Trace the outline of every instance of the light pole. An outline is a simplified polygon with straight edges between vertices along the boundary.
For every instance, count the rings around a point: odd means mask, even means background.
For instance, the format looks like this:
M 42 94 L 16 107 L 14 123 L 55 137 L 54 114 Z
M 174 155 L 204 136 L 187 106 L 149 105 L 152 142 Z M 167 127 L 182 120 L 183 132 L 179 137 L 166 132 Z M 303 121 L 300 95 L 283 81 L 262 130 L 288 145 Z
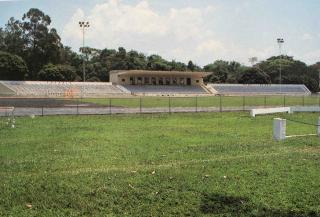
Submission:
M 256 57 L 253 57 L 249 58 L 249 60 L 250 64 L 251 62 L 252 68 L 254 65 L 258 60 L 258 58 Z
M 80 49 L 82 52 L 84 56 L 83 57 L 83 80 L 85 83 L 85 47 L 84 49 L 85 43 L 85 29 L 90 27 L 89 23 L 88 21 L 84 22 L 86 21 L 79 21 L 79 25 L 82 31 L 82 38 L 83 36 L 82 45 L 82 49 Z
M 281 47 L 282 49 L 282 44 L 284 43 L 284 39 L 282 38 L 278 38 L 277 41 L 279 47 L 280 57 L 279 72 L 279 79 L 280 89 L 280 93 L 282 93 L 282 68 L 281 64 L 282 58 L 282 51 Z

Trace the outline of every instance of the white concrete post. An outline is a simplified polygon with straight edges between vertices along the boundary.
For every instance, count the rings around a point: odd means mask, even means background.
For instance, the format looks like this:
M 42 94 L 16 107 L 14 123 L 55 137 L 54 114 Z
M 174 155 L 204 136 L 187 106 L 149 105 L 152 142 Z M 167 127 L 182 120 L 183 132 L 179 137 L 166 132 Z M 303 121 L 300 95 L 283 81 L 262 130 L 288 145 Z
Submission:
M 286 136 L 286 119 L 276 118 L 274 118 L 273 125 L 273 135 L 275 140 L 278 141 L 285 140 Z
M 320 118 L 319 116 L 318 122 L 317 126 L 318 124 L 317 129 L 317 134 L 319 138 L 320 136 Z

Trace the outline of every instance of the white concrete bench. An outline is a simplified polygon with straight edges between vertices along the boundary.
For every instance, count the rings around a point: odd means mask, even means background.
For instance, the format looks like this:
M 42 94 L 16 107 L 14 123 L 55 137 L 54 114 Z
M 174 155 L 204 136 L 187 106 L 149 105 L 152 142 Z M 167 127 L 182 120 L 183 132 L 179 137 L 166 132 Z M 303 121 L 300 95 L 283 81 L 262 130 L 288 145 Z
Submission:
M 280 107 L 276 108 L 263 108 L 253 109 L 250 111 L 250 115 L 253 117 L 254 117 L 259 114 L 266 114 L 279 113 L 286 112 L 290 113 L 291 111 L 290 107 Z

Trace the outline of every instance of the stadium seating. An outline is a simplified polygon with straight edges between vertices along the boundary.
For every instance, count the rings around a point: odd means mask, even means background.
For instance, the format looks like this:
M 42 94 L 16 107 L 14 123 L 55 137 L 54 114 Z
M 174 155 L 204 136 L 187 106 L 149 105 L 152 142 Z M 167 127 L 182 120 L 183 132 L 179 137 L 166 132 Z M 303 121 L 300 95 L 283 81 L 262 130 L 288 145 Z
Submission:
M 15 91 L 13 91 L 13 90 L 9 88 L 5 85 L 0 82 L 0 96 L 13 96 L 15 95 Z
M 0 81 L 0 85 L 10 90 L 17 96 L 26 96 L 49 97 L 92 97 L 127 94 L 124 91 L 108 82 L 57 82 L 35 81 Z
M 226 95 L 275 95 L 279 94 L 292 95 L 310 95 L 311 93 L 305 85 L 293 84 L 274 85 L 276 84 L 269 85 L 249 84 L 208 84 L 207 87 L 215 90 L 217 94 Z
M 279 94 L 294 95 L 310 95 L 311 93 L 305 85 L 296 85 L 286 84 L 280 85 L 268 85 L 250 84 L 246 85 L 238 84 L 208 84 L 205 88 L 201 86 L 175 85 L 113 85 L 109 82 L 58 82 L 36 81 L 0 81 L 0 96 L 18 96 L 41 97 L 100 97 L 114 95 L 112 96 L 130 95 L 128 94 L 141 95 L 198 95 L 212 93 L 212 94 L 231 95 L 275 95 Z
M 203 94 L 207 94 L 207 93 L 201 86 L 197 86 L 167 85 L 122 85 L 133 94 L 146 95 L 191 95 L 196 94 L 194 95 Z

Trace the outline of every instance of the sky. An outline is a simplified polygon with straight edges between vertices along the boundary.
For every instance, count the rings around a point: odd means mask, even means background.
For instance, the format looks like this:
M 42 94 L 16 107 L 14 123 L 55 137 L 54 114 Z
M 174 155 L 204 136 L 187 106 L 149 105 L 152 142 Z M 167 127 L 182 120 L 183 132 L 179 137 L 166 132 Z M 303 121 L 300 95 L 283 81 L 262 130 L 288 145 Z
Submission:
M 82 35 L 78 21 L 89 21 L 90 25 L 85 34 L 85 45 L 99 49 L 124 47 L 127 51 L 133 49 L 147 54 L 158 54 L 167 59 L 185 62 L 191 60 L 198 65 L 202 66 L 220 59 L 231 61 L 234 60 L 246 65 L 250 64 L 248 60 L 251 57 L 257 57 L 259 61 L 274 55 L 279 55 L 280 51 L 276 39 L 281 37 L 285 41 L 281 49 L 282 53 L 303 61 L 310 65 L 320 61 L 320 0 L 314 0 L 57 0 L 53 1 L 45 0 L 0 0 L 0 27 L 4 27 L 10 16 L 20 20 L 22 15 L 31 8 L 38 8 L 50 16 L 52 20 L 51 26 L 57 29 L 64 45 L 72 47 L 77 52 L 82 44 Z

